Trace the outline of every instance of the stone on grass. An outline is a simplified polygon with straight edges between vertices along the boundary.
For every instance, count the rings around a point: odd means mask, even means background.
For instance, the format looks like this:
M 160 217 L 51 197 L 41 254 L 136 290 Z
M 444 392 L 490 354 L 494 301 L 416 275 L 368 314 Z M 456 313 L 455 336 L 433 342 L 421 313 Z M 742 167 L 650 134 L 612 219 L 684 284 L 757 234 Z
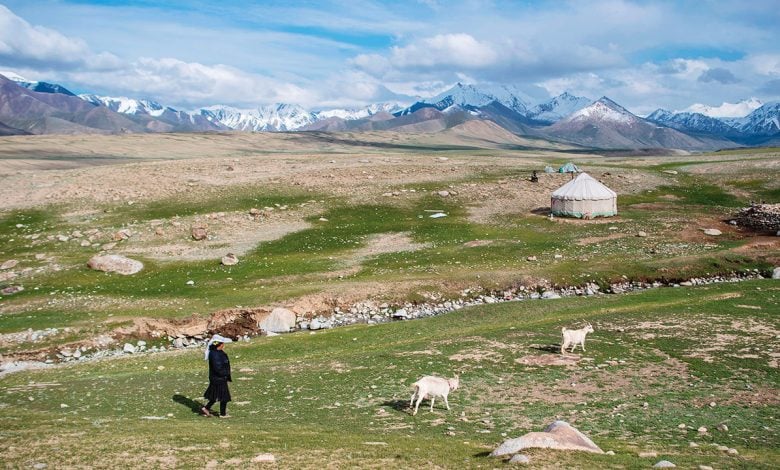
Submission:
M 236 255 L 232 253 L 228 253 L 221 259 L 221 263 L 226 266 L 230 266 L 238 264 L 239 260 L 237 256 Z
M 546 427 L 543 432 L 534 432 L 528 433 L 518 438 L 510 439 L 505 441 L 489 455 L 493 456 L 500 456 L 514 454 L 524 449 L 531 448 L 545 448 L 563 450 L 577 450 L 602 454 L 603 452 L 593 441 L 566 422 L 558 420 L 554 422 Z
M 107 272 L 112 272 L 124 275 L 131 275 L 137 273 L 142 270 L 144 265 L 139 261 L 135 260 L 119 255 L 95 255 L 88 261 L 87 266 L 92 269 Z
M 25 287 L 17 285 L 13 285 L 4 288 L 0 290 L 0 294 L 5 295 L 12 295 L 23 291 Z
M 252 459 L 253 464 L 254 463 L 274 463 L 275 461 L 275 457 L 273 454 L 267 453 L 263 453 L 265 454 L 259 454 Z
M 438 194 L 441 197 L 448 197 L 450 194 L 450 192 L 445 190 L 441 190 L 443 191 L 438 191 L 437 195 Z
M 136 352 L 136 348 L 133 344 L 129 343 L 125 343 L 123 348 L 123 352 L 126 353 L 132 354 Z
M 657 452 L 653 451 L 646 451 L 642 452 L 639 452 L 638 455 L 641 458 L 650 458 L 657 457 Z
M 728 431 L 728 427 L 726 424 L 722 423 L 717 426 L 717 429 L 722 432 L 726 432 Z
M 647 233 L 644 231 L 640 231 L 637 233 L 637 237 L 647 237 Z
M 652 467 L 657 468 L 676 468 L 676 465 L 671 462 L 667 460 L 662 460 L 658 462 Z
M 199 241 L 205 240 L 208 236 L 207 231 L 205 226 L 193 226 L 191 229 L 191 235 L 194 240 Z
M 707 433 L 708 429 L 706 427 L 702 426 L 698 428 L 698 432 L 702 434 L 703 434 Z
M 722 235 L 722 232 L 721 231 L 717 229 L 710 228 L 708 229 L 704 229 L 703 231 L 705 235 L 713 236 L 717 236 Z
M 772 279 L 780 279 L 780 267 L 775 267 L 772 274 Z
M 514 464 L 528 464 L 530 463 L 530 459 L 526 455 L 520 454 L 515 454 L 509 461 L 509 463 Z
M 698 468 L 698 470 L 713 470 L 713 467 L 705 465 L 699 465 Z
M 114 233 L 113 237 L 112 237 L 114 241 L 120 241 L 124 240 L 129 239 L 131 235 L 131 231 L 128 229 L 122 229 Z
M 285 308 L 274 308 L 270 314 L 263 320 L 258 325 L 261 329 L 267 332 L 278 333 L 286 333 L 296 326 L 296 314 L 293 312 Z
M 5 261 L 1 266 L 0 264 L 0 270 L 5 270 L 13 268 L 18 265 L 18 260 L 13 259 Z

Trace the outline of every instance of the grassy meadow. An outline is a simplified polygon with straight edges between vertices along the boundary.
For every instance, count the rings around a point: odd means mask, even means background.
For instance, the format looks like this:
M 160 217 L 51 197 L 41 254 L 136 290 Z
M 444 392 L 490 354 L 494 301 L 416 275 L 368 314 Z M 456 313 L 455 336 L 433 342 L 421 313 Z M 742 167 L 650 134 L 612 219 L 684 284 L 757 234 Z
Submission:
M 748 271 L 768 275 L 780 262 L 779 238 L 727 224 L 750 200 L 776 202 L 780 196 L 780 156 L 775 148 L 659 157 L 574 154 L 563 151 L 435 145 L 410 140 L 360 143 L 323 140 L 316 135 L 240 135 L 177 137 L 192 158 L 151 148 L 145 161 L 138 138 L 103 137 L 112 166 L 3 172 L 7 200 L 16 192 L 30 196 L 0 206 L 0 261 L 19 260 L 0 287 L 21 285 L 24 291 L 0 297 L 0 356 L 2 360 L 51 357 L 63 346 L 112 333 L 139 317 L 182 318 L 240 306 L 295 306 L 311 300 L 343 305 L 366 299 L 394 304 L 461 297 L 466 289 L 475 294 L 520 285 L 564 286 L 652 280 L 671 281 Z M 683 468 L 774 468 L 780 459 L 778 443 L 780 284 L 768 279 L 693 287 L 663 288 L 628 294 L 505 303 L 472 307 L 435 318 L 257 338 L 228 346 L 234 373 L 231 420 L 205 419 L 195 412 L 208 378 L 200 350 L 175 351 L 61 365 L 0 376 L 0 460 L 11 468 L 145 467 L 150 468 L 252 468 L 255 455 L 272 452 L 281 468 L 496 468 L 504 463 L 486 455 L 505 439 L 541 429 L 556 419 L 567 420 L 615 456 L 533 450 L 527 452 L 534 468 L 647 468 L 664 458 Z M 536 187 L 526 180 L 531 171 L 571 160 L 618 190 L 619 217 L 585 222 L 548 217 L 549 192 L 569 177 L 544 175 Z M 415 418 L 407 411 L 411 383 L 424 374 L 450 375 L 460 372 L 462 388 L 451 396 L 452 411 L 423 408 Z M 108 251 L 144 261 L 144 270 L 130 277 L 91 271 L 85 265 L 122 228 L 133 234 Z M 577 327 L 587 320 L 596 328 L 586 347 L 559 366 L 560 327 Z M 189 238 L 189 226 L 207 222 L 213 239 L 198 243 Z M 57 328 L 59 332 L 36 341 L 12 339 L 22 331 Z M 222 266 L 219 257 L 245 244 L 238 265 Z M 129 177 L 142 189 L 122 193 L 116 188 Z M 23 148 L 27 159 L 49 138 Z M 254 221 L 247 214 L 258 207 L 270 214 Z M 720 228 L 721 236 L 704 236 L 703 228 Z M 92 145 L 87 137 L 65 147 Z M 89 231 L 98 234 L 82 247 Z

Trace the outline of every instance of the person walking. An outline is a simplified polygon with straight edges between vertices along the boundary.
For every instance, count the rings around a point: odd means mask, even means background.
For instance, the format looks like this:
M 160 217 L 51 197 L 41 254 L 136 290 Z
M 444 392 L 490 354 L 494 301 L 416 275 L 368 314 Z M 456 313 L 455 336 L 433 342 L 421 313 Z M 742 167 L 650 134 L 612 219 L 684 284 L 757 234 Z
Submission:
M 231 399 L 228 383 L 232 381 L 229 358 L 224 351 L 224 345 L 233 341 L 231 339 L 215 334 L 208 342 L 205 354 L 205 359 L 209 364 L 209 385 L 204 393 L 204 397 L 208 400 L 207 404 L 201 408 L 201 414 L 207 417 L 213 416 L 211 408 L 218 400 L 220 403 L 220 410 L 219 414 L 220 418 L 226 418 L 230 416 L 227 413 L 227 404 Z

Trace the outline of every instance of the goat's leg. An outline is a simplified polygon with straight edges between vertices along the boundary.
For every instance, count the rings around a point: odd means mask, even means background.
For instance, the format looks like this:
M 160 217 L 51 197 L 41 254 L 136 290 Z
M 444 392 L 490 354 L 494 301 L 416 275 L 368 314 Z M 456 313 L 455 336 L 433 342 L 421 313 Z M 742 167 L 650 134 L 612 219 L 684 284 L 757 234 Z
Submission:
M 416 415 L 418 411 L 419 407 L 420 404 L 424 397 L 424 395 L 423 394 L 419 394 L 413 414 L 414 415 Z
M 444 395 L 443 399 L 444 399 L 447 410 L 450 410 L 450 407 L 448 403 L 448 399 L 447 395 Z
M 570 352 L 573 353 L 576 348 L 577 344 L 575 341 L 572 345 Z
M 412 408 L 414 403 L 414 400 L 418 390 L 416 387 L 412 395 L 411 396 L 409 407 Z
M 582 350 L 585 351 L 586 351 L 585 346 L 585 338 L 583 338 L 581 345 Z
M 563 341 L 561 345 L 561 353 L 562 355 L 565 354 L 565 349 L 567 345 L 565 341 Z
M 430 409 L 431 413 L 433 411 L 435 398 L 436 397 L 432 396 L 430 398 Z

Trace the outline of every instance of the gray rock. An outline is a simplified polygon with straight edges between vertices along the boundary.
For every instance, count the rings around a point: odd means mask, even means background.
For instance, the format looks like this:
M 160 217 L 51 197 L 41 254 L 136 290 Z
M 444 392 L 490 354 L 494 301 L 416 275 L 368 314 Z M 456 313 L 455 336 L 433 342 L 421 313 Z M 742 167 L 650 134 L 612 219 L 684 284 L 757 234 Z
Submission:
M 175 338 L 173 342 L 173 346 L 176 348 L 183 348 L 185 344 L 183 338 Z
M 270 314 L 262 321 L 258 325 L 263 331 L 274 333 L 284 333 L 288 332 L 296 326 L 296 316 L 294 312 L 284 308 L 274 308 Z
M 561 297 L 559 294 L 554 291 L 546 291 L 542 293 L 541 298 L 544 299 L 560 299 Z
M 437 194 L 441 197 L 446 197 L 450 196 L 450 192 L 445 190 L 441 190 L 443 191 L 438 191 Z
M 126 353 L 132 354 L 136 352 L 136 348 L 133 344 L 129 343 L 125 343 L 123 348 L 123 352 Z
M 647 233 L 644 231 L 640 231 L 637 233 L 637 237 L 647 237 Z
M 705 235 L 713 236 L 717 236 L 722 235 L 722 232 L 721 231 L 717 229 L 710 228 L 708 229 L 704 229 L 703 231 Z
M 18 260 L 12 259 L 6 261 L 0 265 L 0 270 L 4 270 L 11 269 L 18 265 Z
M 112 272 L 124 275 L 131 275 L 140 272 L 144 266 L 140 261 L 135 260 L 119 255 L 96 255 L 88 261 L 87 266 L 92 269 L 107 272 Z
M 772 274 L 772 279 L 780 279 L 780 267 L 775 267 Z
M 705 465 L 699 465 L 698 468 L 698 470 L 713 470 L 713 467 Z
M 0 294 L 5 295 L 12 295 L 23 291 L 25 287 L 17 285 L 13 285 L 15 286 L 9 286 L 0 290 Z
M 514 464 L 529 464 L 530 462 L 530 458 L 523 454 L 515 454 L 509 461 L 509 463 Z
M 232 253 L 228 253 L 221 259 L 221 263 L 226 266 L 230 266 L 235 265 L 239 263 L 239 259 L 236 255 Z
M 556 421 L 546 427 L 543 432 L 534 432 L 528 433 L 518 438 L 510 439 L 505 441 L 495 450 L 491 454 L 491 456 L 499 456 L 515 454 L 524 449 L 531 448 L 546 448 L 562 450 L 578 450 L 602 454 L 603 452 L 592 440 L 564 421 Z
M 676 465 L 669 461 L 665 460 L 661 460 L 654 465 L 653 468 L 676 468 Z
M 194 240 L 199 241 L 205 240 L 208 236 L 208 234 L 205 226 L 193 226 L 191 229 L 191 235 Z

